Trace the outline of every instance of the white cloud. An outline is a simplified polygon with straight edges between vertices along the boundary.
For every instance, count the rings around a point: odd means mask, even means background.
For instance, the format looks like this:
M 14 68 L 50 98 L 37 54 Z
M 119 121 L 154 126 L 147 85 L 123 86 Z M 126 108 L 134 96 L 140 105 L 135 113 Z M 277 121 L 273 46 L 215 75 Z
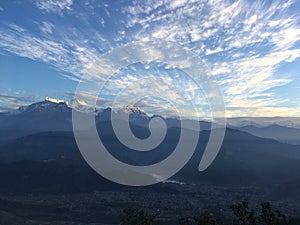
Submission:
M 9 92 L 13 92 L 8 94 L 6 93 L 4 94 L 0 93 L 0 111 L 8 111 L 12 109 L 16 109 L 22 106 L 29 104 L 38 100 L 41 100 L 36 96 L 30 96 L 24 93 L 20 93 L 15 91 L 10 90 Z
M 171 9 L 175 9 L 181 7 L 182 7 L 188 3 L 188 0 L 175 0 L 170 2 L 169 1 L 170 7 Z
M 61 13 L 64 10 L 69 10 L 70 12 L 71 8 L 72 4 L 73 4 L 73 0 L 37 0 L 36 2 L 36 6 L 42 10 L 44 10 L 47 12 Z
M 211 71 L 212 75 L 225 74 L 227 74 L 231 72 L 231 71 L 228 67 L 224 66 L 225 67 L 220 67 L 218 68 L 217 66 L 215 70 L 212 70 L 212 73 Z
M 52 34 L 54 26 L 52 23 L 45 21 L 44 20 L 41 24 L 40 28 L 43 33 L 48 34 Z
M 218 48 L 212 50 L 210 49 L 206 49 L 206 55 L 209 55 L 218 53 L 223 51 L 225 50 L 221 48 L 223 47 L 218 46 L 220 47 L 216 47 Z
M 4 50 L 11 52 L 20 56 L 29 58 L 35 60 L 43 61 L 64 72 L 72 73 L 75 75 L 80 75 L 83 71 L 89 64 L 94 62 L 97 57 L 92 51 L 91 49 L 87 49 L 83 52 L 81 47 L 75 42 L 71 40 L 67 40 L 63 43 L 54 40 L 43 38 L 37 37 L 32 35 L 26 30 L 14 24 L 10 24 L 8 29 L 2 30 L 0 34 L 0 47 Z
M 297 118 L 300 114 L 300 108 L 295 108 L 297 109 L 292 110 L 288 107 L 239 107 L 236 109 L 227 110 L 226 115 L 226 117 L 234 117 L 242 115 L 242 116 L 257 117 L 270 117 L 281 116 L 292 117 L 297 116 Z

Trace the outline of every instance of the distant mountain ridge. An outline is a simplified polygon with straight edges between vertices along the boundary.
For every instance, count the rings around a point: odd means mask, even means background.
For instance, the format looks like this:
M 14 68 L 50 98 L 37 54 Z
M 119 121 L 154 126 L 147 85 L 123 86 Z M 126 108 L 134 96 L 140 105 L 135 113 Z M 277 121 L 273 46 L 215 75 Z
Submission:
M 52 101 L 49 97 L 47 100 L 40 102 L 34 103 L 28 106 L 23 106 L 16 110 L 0 113 L 0 142 L 12 140 L 19 137 L 41 132 L 64 131 L 72 131 L 72 108 L 65 102 L 61 101 Z M 285 143 L 294 144 L 300 144 L 300 129 L 291 126 L 297 126 L 298 118 L 280 118 L 282 117 L 267 118 L 259 117 L 261 118 L 242 117 L 240 118 L 227 118 L 228 127 L 249 133 L 258 137 L 269 138 Z M 111 121 L 111 114 L 128 116 L 130 123 L 136 125 L 144 127 L 148 127 L 150 120 L 154 117 L 159 117 L 164 120 L 168 128 L 174 127 L 177 128 L 181 127 L 181 121 L 177 118 L 165 118 L 159 115 L 150 116 L 137 106 L 126 106 L 113 110 L 109 107 L 104 109 L 92 109 L 86 105 L 79 101 L 76 101 L 77 106 L 81 111 L 94 114 L 96 123 L 107 121 Z M 200 124 L 200 130 L 211 130 L 211 123 L 207 121 L 193 121 Z M 280 124 L 286 124 L 289 126 L 284 126 Z M 277 125 L 276 121 L 281 123 Z
M 264 138 L 271 138 L 279 141 L 284 143 L 295 144 L 300 144 L 300 129 L 288 127 L 285 127 L 277 124 L 273 124 L 265 127 L 249 126 L 239 127 L 236 129 L 247 132 L 253 135 Z
M 300 117 L 282 117 L 276 116 L 274 117 L 235 117 L 227 118 L 227 123 L 229 126 L 236 127 L 250 126 L 250 125 L 258 127 L 264 127 L 269 126 L 275 124 L 286 127 L 296 128 L 300 128 Z
M 56 103 L 49 101 L 45 100 L 45 101 L 40 102 L 29 105 L 10 112 L 0 114 L 0 141 L 8 141 L 20 137 L 35 133 L 49 131 L 72 131 L 72 110 L 68 107 L 66 103 Z
M 300 161 L 300 154 L 299 147 L 280 143 L 274 140 L 269 139 L 259 138 L 245 132 L 231 129 L 227 129 L 224 141 L 219 154 L 211 166 L 204 172 L 199 173 L 197 169 L 208 139 L 210 131 L 202 131 L 200 135 L 200 140 L 197 146 L 195 153 L 192 158 L 188 163 L 175 177 L 174 179 L 189 183 L 198 182 L 207 182 L 215 184 L 226 184 L 230 185 L 248 183 L 270 183 L 279 180 L 283 183 L 298 178 L 298 173 L 290 171 L 298 171 L 300 167 L 299 163 L 294 163 L 291 168 L 287 168 L 285 165 L 291 166 L 291 162 Z M 0 163 L 10 163 L 27 160 L 45 162 L 56 162 L 66 165 L 68 164 L 85 166 L 86 164 L 79 151 L 74 137 L 72 132 L 44 132 L 23 137 L 4 145 L 0 145 Z M 108 122 L 101 122 L 100 126 L 105 127 L 99 134 L 104 144 L 113 156 L 122 161 L 134 165 L 146 165 L 155 163 L 167 157 L 171 153 L 178 142 L 180 132 L 180 128 L 169 128 L 166 138 L 159 147 L 149 152 L 136 152 L 122 145 L 113 134 Z M 137 129 L 141 133 L 147 133 L 146 128 L 136 126 L 132 129 Z
M 79 175 L 73 175 L 74 168 L 78 168 L 78 174 L 89 168 L 83 159 L 77 146 L 72 130 L 72 109 L 64 102 L 54 103 L 56 102 L 42 101 L 19 109 L 12 112 L 0 114 L 0 164 L 4 170 L 2 177 L 12 176 L 11 181 L 5 187 L 10 190 L 9 184 L 14 184 L 17 189 L 25 176 L 23 170 L 25 164 L 26 168 L 30 168 L 28 185 L 32 183 L 31 178 L 39 188 L 43 173 L 36 177 L 43 168 L 47 171 L 44 173 L 53 178 L 53 169 L 57 172 L 55 179 L 65 172 L 69 174 L 70 180 Z M 279 185 L 277 190 L 281 193 L 283 188 L 293 186 L 297 187 L 300 178 L 298 174 L 300 157 L 300 146 L 284 143 L 268 138 L 257 137 L 260 132 L 272 135 L 283 133 L 283 129 L 292 129 L 273 124 L 268 127 L 258 127 L 253 124 L 246 126 L 233 128 L 227 128 L 223 144 L 217 157 L 210 167 L 205 171 L 200 173 L 197 169 L 210 134 L 211 123 L 203 121 L 194 121 L 200 123 L 201 129 L 199 142 L 192 158 L 173 179 L 189 184 L 196 182 L 210 183 L 220 185 L 267 184 L 275 193 L 274 184 Z M 126 163 L 139 166 L 153 164 L 167 158 L 177 145 L 181 130 L 181 121 L 176 118 L 162 118 L 167 124 L 167 135 L 158 147 L 148 152 L 138 152 L 126 147 L 116 138 L 111 122 L 111 113 L 120 113 L 129 117 L 132 132 L 139 138 L 146 138 L 150 132 L 148 128 L 149 122 L 154 116 L 149 116 L 143 111 L 137 107 L 128 106 L 115 111 L 110 108 L 95 110 L 94 114 L 99 135 L 105 146 L 114 157 Z M 91 171 L 91 185 L 96 174 Z M 102 179 L 99 185 L 106 183 Z M 298 129 L 289 131 L 295 133 Z M 83 188 L 81 182 L 78 187 Z M 83 178 L 89 175 L 83 174 Z M 249 133 L 254 132 L 255 136 Z M 192 130 L 188 132 L 197 132 Z M 47 185 L 43 188 L 47 189 Z
M 0 113 L 0 142 L 5 141 L 12 140 L 19 137 L 41 132 L 64 131 L 72 131 L 72 108 L 68 106 L 68 104 L 64 102 L 56 102 L 45 100 L 45 101 L 34 103 L 28 106 L 23 106 L 18 109 L 8 112 L 4 112 Z M 94 108 L 92 112 L 96 122 L 110 121 L 112 113 L 120 115 L 128 116 L 130 123 L 140 126 L 148 127 L 149 122 L 154 116 L 148 116 L 143 110 L 136 106 L 125 106 L 113 111 L 110 107 L 99 110 Z M 180 127 L 181 121 L 175 118 L 164 118 L 159 116 L 165 121 L 168 127 Z M 210 129 L 210 123 L 206 122 L 200 122 L 202 129 Z M 84 109 L 85 105 L 80 105 L 83 112 L 91 113 L 91 109 L 87 110 Z

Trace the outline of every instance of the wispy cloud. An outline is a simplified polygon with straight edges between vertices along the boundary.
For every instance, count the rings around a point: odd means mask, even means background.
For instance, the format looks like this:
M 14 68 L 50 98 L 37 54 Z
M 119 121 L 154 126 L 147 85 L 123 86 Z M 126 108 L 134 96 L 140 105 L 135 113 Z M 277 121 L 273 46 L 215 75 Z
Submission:
M 52 23 L 45 21 L 44 20 L 41 24 L 40 28 L 43 33 L 47 35 L 48 34 L 52 34 L 53 32 L 54 25 Z
M 66 97 L 71 106 L 74 101 L 79 104 L 92 107 L 96 105 L 97 107 L 102 108 L 111 106 L 112 101 L 104 98 L 99 97 L 96 95 L 91 94 L 87 93 L 77 93 L 67 92 L 64 94 L 68 97 Z
M 288 84 L 295 77 L 288 77 L 284 74 L 277 74 L 277 68 L 284 62 L 291 62 L 300 57 L 300 50 L 292 47 L 300 40 L 299 29 L 299 16 L 286 13 L 294 1 L 276 2 L 267 2 L 257 1 L 253 2 L 240 0 L 232 2 L 224 1 L 219 2 L 213 1 L 204 2 L 190 1 L 173 7 L 172 3 L 163 5 L 154 5 L 152 9 L 158 8 L 152 13 L 143 14 L 144 8 L 138 3 L 128 9 L 131 17 L 130 26 L 142 26 L 143 28 L 136 35 L 136 40 L 144 37 L 161 38 L 181 43 L 199 54 L 206 62 L 219 82 L 223 92 L 228 109 L 239 115 L 251 114 L 251 110 L 246 110 L 251 104 L 260 107 L 269 107 L 268 111 L 274 110 L 275 115 L 285 112 L 272 107 L 288 100 L 274 94 L 272 90 L 277 87 Z
M 73 0 L 37 0 L 36 2 L 36 6 L 42 10 L 44 10 L 49 13 L 51 12 L 58 13 L 62 13 L 63 10 L 71 10 L 71 7 L 73 3 Z
M 49 64 L 53 67 L 66 72 L 72 73 L 76 75 L 80 74 L 83 70 L 83 69 L 94 61 L 95 61 L 96 57 L 92 51 L 92 49 L 87 49 L 82 47 L 74 41 L 70 40 L 66 40 L 63 42 L 58 41 L 35 36 L 33 35 L 27 30 L 15 24 L 9 24 L 6 29 L 1 29 L 0 39 L 1 41 L 0 45 L 1 49 L 14 53 L 20 56 L 30 58 L 30 59 L 42 61 Z
M 7 111 L 12 109 L 16 109 L 20 107 L 20 106 L 27 105 L 35 101 L 39 100 L 39 98 L 34 96 L 23 96 L 3 94 L 0 94 L 0 111 Z
M 226 114 L 226 117 L 235 117 L 240 115 L 244 116 L 245 115 L 252 117 L 271 117 L 278 116 L 293 117 L 296 115 L 295 114 L 294 110 L 299 111 L 300 109 L 299 107 L 298 107 L 293 110 L 292 110 L 288 107 L 249 107 L 241 108 L 239 107 L 235 109 L 231 111 L 232 110 L 228 110 Z

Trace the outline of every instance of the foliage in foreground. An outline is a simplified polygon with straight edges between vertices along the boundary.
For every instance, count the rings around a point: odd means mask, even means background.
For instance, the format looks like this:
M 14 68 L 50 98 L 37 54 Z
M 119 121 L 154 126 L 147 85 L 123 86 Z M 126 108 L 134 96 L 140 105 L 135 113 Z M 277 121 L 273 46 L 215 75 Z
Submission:
M 229 206 L 234 215 L 233 221 L 227 222 L 223 221 L 216 217 L 211 213 L 206 211 L 197 216 L 191 217 L 184 217 L 179 219 L 177 224 L 180 225 L 287 225 L 291 224 L 291 218 L 287 216 L 278 210 L 273 209 L 270 203 L 264 202 L 260 204 L 260 211 L 261 212 L 257 213 L 249 208 L 249 204 L 247 201 L 243 201 L 243 202 Z M 124 213 L 121 223 L 121 225 L 161 225 L 157 220 L 158 214 L 149 214 L 144 211 L 145 210 L 133 208 L 128 208 L 123 211 Z

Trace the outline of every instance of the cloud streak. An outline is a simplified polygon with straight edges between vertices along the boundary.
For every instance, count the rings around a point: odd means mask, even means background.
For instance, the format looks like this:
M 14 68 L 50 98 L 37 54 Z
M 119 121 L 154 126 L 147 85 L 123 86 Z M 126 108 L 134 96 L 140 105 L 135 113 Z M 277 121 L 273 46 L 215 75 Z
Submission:
M 20 107 L 21 106 L 28 105 L 28 104 L 33 102 L 39 100 L 39 98 L 31 96 L 21 96 L 4 94 L 0 94 L 0 111 L 8 111 L 12 109 L 16 109 Z
M 45 11 L 49 13 L 54 12 L 52 13 L 57 13 L 61 14 L 63 10 L 71 10 L 71 7 L 73 3 L 73 0 L 37 0 L 36 2 L 36 6 L 40 9 Z

